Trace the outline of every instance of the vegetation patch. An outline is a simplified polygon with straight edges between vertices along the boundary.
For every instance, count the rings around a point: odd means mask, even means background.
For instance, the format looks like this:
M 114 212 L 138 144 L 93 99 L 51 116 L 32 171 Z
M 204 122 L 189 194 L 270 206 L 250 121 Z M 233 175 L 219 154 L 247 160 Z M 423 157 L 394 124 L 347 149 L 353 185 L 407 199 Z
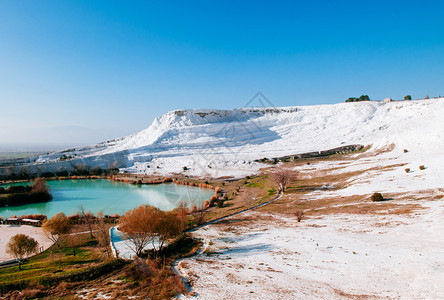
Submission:
M 83 240 L 79 245 L 74 253 L 73 248 L 64 243 L 59 247 L 53 246 L 42 253 L 28 259 L 21 267 L 17 266 L 0 269 L 0 291 L 5 292 L 12 289 L 21 289 L 28 286 L 35 286 L 43 284 L 42 280 L 46 282 L 58 281 L 58 278 L 80 278 L 82 272 L 91 272 L 90 268 L 98 267 L 102 262 L 102 255 L 100 251 L 93 246 L 88 245 L 92 241 L 85 236 Z

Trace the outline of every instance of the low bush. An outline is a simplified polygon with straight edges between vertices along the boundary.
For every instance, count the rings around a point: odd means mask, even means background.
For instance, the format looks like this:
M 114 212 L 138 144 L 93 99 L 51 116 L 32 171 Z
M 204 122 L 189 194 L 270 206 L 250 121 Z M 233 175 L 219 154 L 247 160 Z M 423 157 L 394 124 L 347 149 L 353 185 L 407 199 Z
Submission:
M 294 213 L 296 217 L 298 222 L 302 222 L 301 221 L 303 218 L 305 214 L 306 213 L 302 210 L 298 210 Z
M 149 259 L 147 260 L 137 260 L 132 263 L 132 265 L 128 266 L 125 271 L 125 277 L 130 282 L 137 282 L 137 297 L 145 299 L 168 299 L 175 298 L 178 294 L 187 292 L 179 276 L 177 276 L 171 268 L 164 265 L 161 259 L 157 259 L 153 260 Z M 114 296 L 116 298 L 120 298 L 117 291 Z
M 217 207 L 219 208 L 223 208 L 224 206 L 224 201 L 222 200 L 218 200 L 217 203 Z
M 380 193 L 376 193 L 378 192 L 374 193 L 371 197 L 371 200 L 375 202 L 382 201 L 384 200 L 383 195 Z
M 403 150 L 405 154 L 406 153 L 409 151 L 406 149 Z
M 194 239 L 185 233 L 180 234 L 174 241 L 170 243 L 166 246 L 161 249 L 157 254 L 152 249 L 147 251 L 147 256 L 151 258 L 156 257 L 160 257 L 168 259 L 170 258 L 175 259 L 182 257 L 186 257 L 194 254 L 197 250 L 202 244 L 201 240 Z
M 205 200 L 203 205 L 204 207 L 205 208 L 211 207 L 210 206 L 210 204 L 208 200 Z
M 407 173 L 411 172 L 410 171 L 410 168 L 406 168 L 405 171 Z
M 419 166 L 420 171 L 421 170 L 424 170 L 426 168 L 424 167 L 426 166 L 423 165 Z
M 210 198 L 209 204 L 212 205 L 216 204 L 214 203 L 217 202 L 218 198 L 218 197 L 214 195 Z
M 27 288 L 21 292 L 21 296 L 25 298 L 23 299 L 33 299 L 42 298 L 45 296 L 45 292 L 40 289 L 36 288 Z

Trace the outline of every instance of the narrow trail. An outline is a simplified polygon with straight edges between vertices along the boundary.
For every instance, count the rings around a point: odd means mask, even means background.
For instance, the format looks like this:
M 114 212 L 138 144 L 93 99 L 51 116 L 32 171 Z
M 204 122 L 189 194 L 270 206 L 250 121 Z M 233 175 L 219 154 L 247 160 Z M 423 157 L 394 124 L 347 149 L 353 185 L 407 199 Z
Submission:
M 192 287 L 189 283 L 187 279 L 181 272 L 180 263 L 184 260 L 192 258 L 201 255 L 205 250 L 208 246 L 208 242 L 206 242 L 198 249 L 194 255 L 178 259 L 173 263 L 172 268 L 175 273 L 180 276 L 183 283 L 186 289 L 188 294 L 192 292 Z M 243 213 L 252 210 L 256 209 L 269 204 L 281 198 L 283 193 L 279 193 L 277 197 L 265 202 L 243 210 L 221 217 L 216 219 L 194 228 L 188 230 L 185 232 L 192 232 L 202 228 L 216 223 L 229 218 Z
M 220 221 L 228 218 L 245 212 L 251 210 L 256 209 L 260 207 L 264 206 L 273 202 L 281 198 L 282 197 L 282 193 L 279 193 L 278 196 L 270 200 L 252 207 L 224 216 L 208 222 L 204 224 L 194 228 L 190 229 L 184 232 L 192 232 L 196 230 L 200 229 L 206 226 L 216 223 Z

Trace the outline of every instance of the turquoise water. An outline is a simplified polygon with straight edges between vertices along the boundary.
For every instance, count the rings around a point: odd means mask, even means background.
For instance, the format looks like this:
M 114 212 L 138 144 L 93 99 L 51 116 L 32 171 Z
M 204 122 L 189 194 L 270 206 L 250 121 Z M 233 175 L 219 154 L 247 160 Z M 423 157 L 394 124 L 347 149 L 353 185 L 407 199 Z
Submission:
M 83 205 L 85 210 L 89 210 L 95 214 L 102 210 L 104 214 L 112 215 L 116 213 L 120 215 L 129 210 L 143 204 L 147 204 L 158 207 L 163 210 L 171 210 L 178 206 L 179 203 L 183 201 L 191 205 L 195 202 L 199 204 L 208 199 L 214 194 L 214 190 L 171 184 L 149 185 L 132 185 L 119 182 L 98 179 L 96 180 L 75 180 L 47 181 L 54 199 L 46 203 L 37 203 L 14 207 L 0 207 L 0 217 L 6 218 L 16 214 L 18 216 L 30 214 L 43 214 L 50 217 L 59 212 L 63 212 L 67 215 L 74 214 L 79 210 L 79 205 Z

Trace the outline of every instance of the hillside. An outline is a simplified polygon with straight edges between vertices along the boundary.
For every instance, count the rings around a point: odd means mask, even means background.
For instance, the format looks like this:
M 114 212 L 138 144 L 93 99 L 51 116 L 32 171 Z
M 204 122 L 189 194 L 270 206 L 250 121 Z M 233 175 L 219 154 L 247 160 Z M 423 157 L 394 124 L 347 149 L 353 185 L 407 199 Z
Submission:
M 30 171 L 54 171 L 64 169 L 69 169 L 78 164 L 83 164 L 105 168 L 114 165 L 132 172 L 166 174 L 181 172 L 187 167 L 186 174 L 202 176 L 242 176 L 256 171 L 263 166 L 253 161 L 265 157 L 278 157 L 293 154 L 324 150 L 350 144 L 372 145 L 373 150 L 392 144 L 399 150 L 404 148 L 414 150 L 415 156 L 411 159 L 426 159 L 441 155 L 439 149 L 443 146 L 444 110 L 444 102 L 442 98 L 430 100 L 404 101 L 387 103 L 375 102 L 346 103 L 326 105 L 274 108 L 248 108 L 229 110 L 181 110 L 173 111 L 156 118 L 150 127 L 134 135 L 89 146 L 73 148 L 28 159 Z M 60 161 L 62 154 L 72 159 Z

